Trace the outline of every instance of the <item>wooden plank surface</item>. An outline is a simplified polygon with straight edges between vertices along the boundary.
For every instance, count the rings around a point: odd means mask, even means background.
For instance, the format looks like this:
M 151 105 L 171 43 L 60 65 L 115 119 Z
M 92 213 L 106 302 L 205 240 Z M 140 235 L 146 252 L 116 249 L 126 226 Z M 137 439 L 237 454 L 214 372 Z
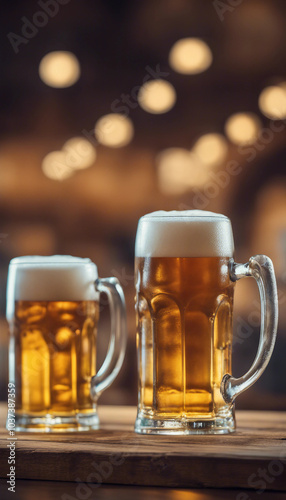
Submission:
M 100 407 L 101 430 L 92 432 L 67 434 L 55 434 L 17 433 L 16 452 L 16 479 L 64 481 L 74 481 L 86 483 L 157 486 L 189 488 L 252 488 L 256 491 L 269 490 L 286 491 L 286 412 L 237 412 L 238 429 L 234 434 L 210 436 L 150 436 L 138 435 L 133 432 L 136 409 L 132 407 Z M 5 478 L 8 471 L 7 459 L 8 455 L 7 438 L 10 439 L 4 425 L 6 411 L 2 404 L 0 415 L 0 477 Z

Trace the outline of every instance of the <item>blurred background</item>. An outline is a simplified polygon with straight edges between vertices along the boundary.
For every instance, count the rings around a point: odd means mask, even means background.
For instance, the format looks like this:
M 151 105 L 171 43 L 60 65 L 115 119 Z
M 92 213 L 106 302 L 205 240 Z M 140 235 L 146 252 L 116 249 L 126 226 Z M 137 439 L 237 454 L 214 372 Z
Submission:
M 236 407 L 254 409 L 286 409 L 285 359 L 286 353 L 286 65 L 286 2 L 281 0 L 147 0 L 135 2 L 128 0 L 81 0 L 32 0 L 7 2 L 1 1 L 1 42 L 0 207 L 0 307 L 1 317 L 0 356 L 0 399 L 7 398 L 8 333 L 5 317 L 5 297 L 8 262 L 15 256 L 29 254 L 68 254 L 90 258 L 96 262 L 101 276 L 117 276 L 124 288 L 128 311 L 129 342 L 124 368 L 111 388 L 102 395 L 101 402 L 108 404 L 137 404 L 137 392 L 133 268 L 134 243 L 138 218 L 147 212 L 158 210 L 206 209 L 227 214 L 233 222 L 237 261 L 244 262 L 257 253 L 268 254 L 274 261 L 278 285 L 280 313 L 278 339 L 272 359 L 265 373 L 256 385 L 238 399 Z M 235 376 L 241 375 L 250 367 L 257 349 L 259 334 L 259 295 L 252 280 L 243 280 L 236 286 L 233 362 Z M 109 321 L 107 308 L 103 306 L 100 329 L 102 356 L 107 340 Z

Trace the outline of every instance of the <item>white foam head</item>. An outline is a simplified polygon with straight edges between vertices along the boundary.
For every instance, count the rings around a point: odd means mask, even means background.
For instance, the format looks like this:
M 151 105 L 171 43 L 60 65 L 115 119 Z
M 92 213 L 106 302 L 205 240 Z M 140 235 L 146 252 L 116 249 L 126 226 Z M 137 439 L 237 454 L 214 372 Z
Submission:
M 232 257 L 234 248 L 232 229 L 231 223 L 227 216 L 206 211 L 196 210 L 187 210 L 185 211 L 159 211 L 147 214 L 140 219 L 138 225 L 135 248 L 135 256 L 141 257 Z
M 10 319 L 13 315 L 15 300 L 40 301 L 73 301 L 94 300 L 98 300 L 98 292 L 95 291 L 94 282 L 98 276 L 96 265 L 89 258 L 81 258 L 68 256 L 57 255 L 53 256 L 25 256 L 12 259 L 9 266 L 7 288 L 7 319 Z

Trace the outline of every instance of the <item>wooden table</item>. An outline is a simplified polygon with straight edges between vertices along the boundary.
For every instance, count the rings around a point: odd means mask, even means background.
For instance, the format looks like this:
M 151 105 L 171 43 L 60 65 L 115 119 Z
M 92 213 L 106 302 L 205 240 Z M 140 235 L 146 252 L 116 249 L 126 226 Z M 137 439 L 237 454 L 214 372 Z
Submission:
M 211 436 L 150 436 L 138 435 L 132 432 L 136 413 L 135 407 L 99 407 L 99 413 L 102 425 L 100 431 L 68 434 L 17 433 L 16 450 L 16 467 L 17 489 L 24 492 L 23 498 L 33 498 L 26 493 L 30 487 L 39 489 L 37 497 L 43 500 L 57 497 L 55 492 L 68 494 L 67 499 L 80 498 L 147 498 L 159 498 L 164 488 L 164 498 L 184 499 L 183 491 L 187 488 L 197 489 L 188 498 L 196 500 L 208 500 L 212 498 L 247 500 L 262 498 L 256 493 L 264 491 L 262 500 L 286 498 L 286 412 L 237 412 L 238 427 L 234 434 Z M 8 449 L 7 444 L 10 438 L 4 426 L 6 410 L 4 404 L 0 408 L 0 474 L 2 486 L 1 500 L 5 500 Z M 40 495 L 40 490 L 48 491 L 47 484 L 51 491 L 51 496 Z M 106 485 L 118 485 L 114 494 L 114 486 Z M 207 488 L 219 488 L 212 491 Z M 182 496 L 176 495 L 180 491 Z

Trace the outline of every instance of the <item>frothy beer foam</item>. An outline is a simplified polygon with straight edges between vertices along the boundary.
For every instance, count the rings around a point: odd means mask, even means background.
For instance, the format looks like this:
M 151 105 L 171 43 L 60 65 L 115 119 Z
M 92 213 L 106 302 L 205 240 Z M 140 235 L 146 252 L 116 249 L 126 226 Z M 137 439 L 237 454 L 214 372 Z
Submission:
M 98 277 L 96 265 L 90 259 L 56 255 L 54 256 L 27 256 L 15 258 L 11 260 L 9 267 L 7 289 L 7 318 L 14 307 L 15 300 L 41 301 L 72 301 L 97 300 L 98 296 L 94 286 L 94 282 Z
M 226 216 L 207 211 L 195 210 L 188 210 L 184 211 L 159 211 L 147 214 L 139 219 L 135 248 L 135 256 L 141 257 L 232 257 L 234 248 L 232 229 L 230 220 Z

